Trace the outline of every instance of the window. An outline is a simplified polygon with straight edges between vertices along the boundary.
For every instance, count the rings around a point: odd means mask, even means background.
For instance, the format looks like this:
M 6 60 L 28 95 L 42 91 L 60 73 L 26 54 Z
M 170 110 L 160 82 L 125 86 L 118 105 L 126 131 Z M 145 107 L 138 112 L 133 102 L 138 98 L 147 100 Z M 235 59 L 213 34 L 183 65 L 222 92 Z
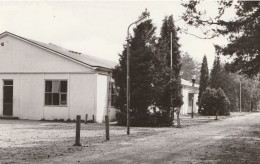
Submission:
M 111 82 L 111 106 L 115 106 L 115 105 L 117 101 L 118 93 L 115 85 L 114 82 Z
M 45 81 L 45 105 L 49 105 L 62 106 L 67 105 L 67 81 L 55 80 L 49 80 Z

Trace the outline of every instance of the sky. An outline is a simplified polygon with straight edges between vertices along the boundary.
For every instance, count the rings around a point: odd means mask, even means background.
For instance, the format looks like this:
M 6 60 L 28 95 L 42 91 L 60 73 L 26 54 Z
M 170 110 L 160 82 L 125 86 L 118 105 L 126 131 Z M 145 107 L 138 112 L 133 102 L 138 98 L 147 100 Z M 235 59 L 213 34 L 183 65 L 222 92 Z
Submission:
M 181 28 L 188 28 L 191 33 L 200 35 L 199 30 L 188 26 L 183 20 L 179 20 L 181 15 L 185 10 L 181 5 L 182 1 L 174 1 L 90 1 L 10 1 L 0 1 L 0 33 L 7 31 L 26 38 L 35 40 L 46 43 L 52 43 L 71 50 L 115 61 L 118 61 L 119 57 L 118 54 L 122 52 L 123 46 L 126 42 L 127 28 L 131 23 L 136 21 L 141 14 L 146 8 L 150 13 L 150 17 L 157 28 L 156 35 L 159 36 L 162 21 L 165 16 L 173 15 L 175 21 L 175 25 Z M 199 39 L 190 35 L 182 33 L 178 33 L 179 41 L 181 45 L 180 52 L 190 54 L 196 60 L 200 62 L 205 54 L 208 59 L 208 64 L 211 69 L 214 59 L 215 54 L 214 43 L 222 44 L 228 42 L 223 38 L 219 38 L 208 40 Z M 206 1 L 206 6 L 209 11 L 214 11 L 216 8 L 211 1 Z M 129 30 L 132 33 L 134 26 Z

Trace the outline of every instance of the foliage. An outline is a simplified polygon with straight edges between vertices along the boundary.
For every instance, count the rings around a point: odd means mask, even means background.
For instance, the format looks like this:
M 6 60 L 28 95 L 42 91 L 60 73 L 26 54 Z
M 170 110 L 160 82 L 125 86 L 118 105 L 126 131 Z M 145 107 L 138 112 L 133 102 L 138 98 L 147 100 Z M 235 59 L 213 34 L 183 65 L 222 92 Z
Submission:
M 259 79 L 256 77 L 252 79 L 247 77 L 248 76 L 241 76 L 237 73 L 232 73 L 228 70 L 222 65 L 220 65 L 220 73 L 218 77 L 218 85 L 224 92 L 230 101 L 230 110 L 233 111 L 239 111 L 240 95 L 240 80 L 242 84 L 241 86 L 242 88 L 241 93 L 242 91 L 242 100 L 241 102 L 243 111 L 249 111 L 257 108 L 256 105 L 259 102 L 260 98 L 260 92 Z
M 195 60 L 187 53 L 186 53 L 181 56 L 181 61 L 182 65 L 181 72 L 182 76 L 181 77 L 186 80 L 190 81 L 193 77 L 194 76 L 196 76 L 196 83 L 199 84 L 200 80 L 200 70 L 201 64 Z
M 130 110 L 131 119 L 130 121 L 131 125 L 143 125 L 149 117 L 148 107 L 151 103 L 152 88 L 151 83 L 152 83 L 151 72 L 151 63 L 153 51 L 155 43 L 155 38 L 154 34 L 156 29 L 152 23 L 151 18 L 137 26 L 134 30 L 134 36 L 129 40 L 130 48 Z M 117 103 L 114 105 L 121 111 L 117 115 L 117 119 L 119 120 L 119 124 L 126 124 L 126 70 L 127 52 L 126 47 L 120 55 L 119 65 L 114 69 L 113 75 L 115 80 L 115 84 L 119 89 L 119 95 Z M 146 12 L 142 14 L 147 14 Z
M 220 77 L 221 77 L 221 70 L 220 61 L 219 57 L 216 57 L 213 64 L 213 67 L 210 74 L 210 88 L 214 88 L 216 89 L 220 88 L 221 84 L 222 81 Z
M 209 85 L 209 74 L 207 61 L 206 54 L 203 58 L 203 61 L 201 67 L 200 74 L 200 78 L 199 91 L 198 100 L 199 104 L 200 104 L 202 95 L 203 93 Z M 201 109 L 199 106 L 199 112 L 199 114 Z M 202 105 L 198 105 L 200 106 Z
M 230 110 L 233 111 L 237 111 L 239 106 L 239 84 L 240 78 L 238 74 L 236 73 L 232 73 L 228 71 L 221 65 L 220 81 L 223 82 L 220 84 L 220 88 L 223 89 L 223 90 L 230 101 Z
M 204 115 L 228 115 L 230 114 L 229 111 L 230 102 L 229 101 L 223 90 L 220 88 L 217 90 L 213 88 L 214 89 L 207 88 L 205 92 L 203 93 L 201 101 L 202 106 L 201 113 Z
M 168 124 L 168 125 L 172 124 L 172 111 L 174 107 L 179 107 L 183 104 L 181 90 L 182 86 L 181 85 L 181 79 L 180 74 L 181 66 L 180 53 L 179 49 L 180 45 L 178 43 L 179 38 L 177 36 L 177 32 L 174 25 L 172 16 L 164 18 L 163 22 L 160 35 L 153 60 L 152 73 L 153 71 L 153 99 L 154 105 L 160 109 L 160 114 L 157 116 L 161 117 L 160 120 L 163 121 L 161 124 Z M 170 34 L 172 31 L 172 57 L 173 61 L 172 66 L 171 70 L 171 58 L 170 54 L 171 46 Z
M 216 95 L 217 97 L 217 105 L 216 103 L 217 109 L 219 111 L 217 111 L 219 115 L 230 115 L 230 102 L 224 91 L 220 88 L 217 91 Z
M 211 38 L 219 36 L 227 36 L 229 40 L 229 44 L 223 47 L 217 45 L 215 46 L 217 54 L 222 54 L 228 56 L 232 56 L 233 61 L 230 63 L 232 73 L 237 71 L 241 73 L 246 74 L 250 77 L 257 75 L 260 71 L 260 56 L 259 52 L 260 46 L 260 1 L 226 1 L 223 0 L 215 2 L 218 4 L 218 13 L 216 17 L 211 17 L 205 13 L 208 13 L 199 9 L 201 1 L 191 1 L 182 5 L 187 8 L 183 18 L 187 23 L 196 27 L 200 26 L 206 28 L 205 35 L 211 35 L 206 38 Z M 234 9 L 235 13 L 235 17 L 228 20 L 224 17 L 227 16 L 226 11 Z
M 241 103 L 243 112 L 244 111 L 252 111 L 257 109 L 257 104 L 259 103 L 260 99 L 260 90 L 259 75 L 257 75 L 259 76 L 252 79 L 248 78 L 245 77 L 241 78 L 242 88 L 241 92 L 242 99 Z

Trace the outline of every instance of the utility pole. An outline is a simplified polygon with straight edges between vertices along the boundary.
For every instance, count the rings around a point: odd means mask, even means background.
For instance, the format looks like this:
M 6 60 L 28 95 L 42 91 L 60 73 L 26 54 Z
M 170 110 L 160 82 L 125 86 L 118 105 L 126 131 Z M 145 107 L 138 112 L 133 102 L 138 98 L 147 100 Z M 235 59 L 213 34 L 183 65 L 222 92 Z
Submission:
M 170 56 L 171 62 L 170 60 L 171 64 L 170 62 L 171 66 L 171 71 L 173 68 L 173 62 L 172 49 L 172 31 L 171 29 L 170 38 L 170 45 L 171 43 L 170 48 L 171 46 L 170 51 Z M 174 114 L 173 103 L 173 99 L 172 101 L 173 97 L 173 93 L 172 92 L 170 97 L 171 99 L 171 105 L 173 112 L 172 110 L 173 121 L 174 119 Z
M 171 48 L 170 52 L 171 56 L 171 69 L 173 69 L 173 62 L 172 49 L 172 30 L 171 32 L 171 39 L 170 44 L 171 42 Z
M 192 97 L 192 109 L 191 118 L 193 118 L 194 112 L 194 108 L 193 110 L 194 106 L 194 98 L 195 90 L 194 92 L 195 83 L 196 79 L 195 76 L 193 76 L 192 81 L 193 92 Z
M 239 106 L 240 104 L 239 109 L 240 107 L 240 113 L 242 111 L 241 104 L 241 81 L 242 79 L 240 77 L 240 101 L 238 102 L 240 102 Z
M 130 98 L 130 84 L 129 69 L 129 64 L 130 66 L 129 58 L 130 54 L 129 49 L 129 29 L 132 24 L 130 25 L 129 25 L 127 33 L 127 94 L 126 92 L 127 100 L 127 135 L 131 134 L 130 133 L 130 119 L 129 114 Z

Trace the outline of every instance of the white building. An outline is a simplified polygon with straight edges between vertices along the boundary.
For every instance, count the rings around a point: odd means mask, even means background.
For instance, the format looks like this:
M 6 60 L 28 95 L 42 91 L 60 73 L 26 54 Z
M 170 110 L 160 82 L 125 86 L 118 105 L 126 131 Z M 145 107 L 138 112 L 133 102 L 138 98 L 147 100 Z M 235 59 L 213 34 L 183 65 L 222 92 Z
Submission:
M 199 85 L 195 84 L 194 83 L 194 87 L 192 83 L 192 82 L 182 79 L 181 82 L 183 88 L 182 89 L 183 101 L 184 103 L 181 108 L 180 114 L 188 114 L 192 113 L 192 108 L 193 106 L 193 111 L 194 113 L 198 113 L 198 107 L 197 103 L 198 101 Z
M 40 119 L 51 120 L 58 119 L 69 120 L 74 120 L 76 115 L 80 115 L 83 120 L 86 113 L 91 121 L 94 114 L 96 122 L 102 122 L 107 111 L 108 103 L 109 82 L 111 75 L 111 70 L 117 64 L 112 62 L 72 51 L 67 50 L 52 44 L 46 44 L 21 37 L 8 32 L 5 32 L 0 35 L 0 85 L 2 86 L 0 90 L 0 116 L 17 117 L 21 119 L 42 120 Z M 115 114 L 111 111 L 111 117 Z

